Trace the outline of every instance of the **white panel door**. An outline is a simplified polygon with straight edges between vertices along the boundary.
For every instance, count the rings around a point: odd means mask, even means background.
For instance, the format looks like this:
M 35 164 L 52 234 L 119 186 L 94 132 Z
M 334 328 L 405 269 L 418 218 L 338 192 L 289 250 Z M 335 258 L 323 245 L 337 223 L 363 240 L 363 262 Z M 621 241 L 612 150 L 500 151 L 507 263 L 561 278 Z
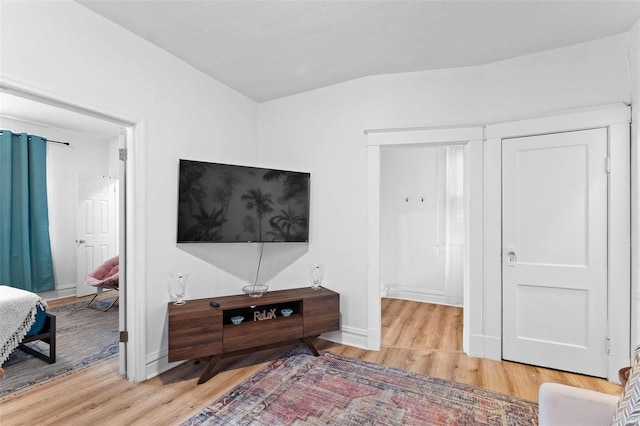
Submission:
M 116 241 L 116 226 L 117 214 L 115 192 L 117 179 L 102 177 L 85 177 L 79 176 L 77 186 L 78 190 L 77 223 L 77 279 L 76 296 L 80 297 L 97 292 L 96 288 L 85 284 L 86 276 L 104 262 L 117 254 Z
M 503 359 L 601 377 L 607 376 L 607 339 L 608 253 L 607 244 L 608 180 L 606 163 L 608 146 L 606 129 L 587 130 L 503 140 Z

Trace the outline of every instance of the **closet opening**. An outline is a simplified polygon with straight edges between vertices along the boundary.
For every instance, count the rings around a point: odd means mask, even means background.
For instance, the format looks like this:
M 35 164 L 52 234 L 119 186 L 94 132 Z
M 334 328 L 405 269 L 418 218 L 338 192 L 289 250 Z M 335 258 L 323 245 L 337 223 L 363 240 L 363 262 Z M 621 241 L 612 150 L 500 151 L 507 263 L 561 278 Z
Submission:
M 466 266 L 468 213 L 465 150 L 465 144 L 413 144 L 380 147 L 380 279 L 382 316 L 381 347 L 399 347 L 410 349 L 462 350 L 462 328 Z M 406 334 L 408 340 L 397 334 L 388 333 L 386 329 L 397 329 L 398 321 L 403 322 L 402 329 L 415 330 Z
M 424 302 L 457 306 L 462 307 L 465 259 L 464 145 L 441 145 L 437 146 L 412 146 L 385 148 L 381 150 L 380 220 L 381 284 L 383 295 L 392 298 L 403 298 Z

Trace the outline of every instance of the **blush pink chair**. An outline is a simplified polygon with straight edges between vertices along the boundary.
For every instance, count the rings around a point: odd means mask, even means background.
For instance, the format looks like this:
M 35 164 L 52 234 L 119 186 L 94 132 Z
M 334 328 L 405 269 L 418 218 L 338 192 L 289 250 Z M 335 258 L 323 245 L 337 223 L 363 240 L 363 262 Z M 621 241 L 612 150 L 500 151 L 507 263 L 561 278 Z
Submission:
M 93 286 L 97 288 L 96 293 L 89 303 L 89 306 L 98 309 L 96 306 L 92 305 L 97 296 L 101 294 L 105 289 L 119 291 L 119 255 L 106 261 L 95 270 L 88 275 L 85 281 L 86 284 Z M 104 311 L 108 310 L 117 302 L 119 297 L 116 297 L 108 307 Z

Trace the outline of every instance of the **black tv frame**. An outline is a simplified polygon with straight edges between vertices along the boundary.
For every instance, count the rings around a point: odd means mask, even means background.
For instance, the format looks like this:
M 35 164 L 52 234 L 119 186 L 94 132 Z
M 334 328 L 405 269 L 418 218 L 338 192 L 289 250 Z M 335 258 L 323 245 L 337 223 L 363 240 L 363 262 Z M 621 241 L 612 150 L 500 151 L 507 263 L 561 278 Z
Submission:
M 282 242 L 309 242 L 310 173 L 306 172 L 180 159 L 179 164 L 179 173 L 177 243 Z

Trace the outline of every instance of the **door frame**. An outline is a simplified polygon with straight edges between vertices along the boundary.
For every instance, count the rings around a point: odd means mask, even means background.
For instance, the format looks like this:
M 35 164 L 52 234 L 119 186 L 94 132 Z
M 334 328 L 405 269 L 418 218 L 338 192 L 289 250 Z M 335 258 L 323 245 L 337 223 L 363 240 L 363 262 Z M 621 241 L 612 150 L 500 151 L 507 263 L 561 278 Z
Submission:
M 128 333 L 128 343 L 120 343 L 119 372 L 133 382 L 146 381 L 146 345 L 145 272 L 144 237 L 145 226 L 144 167 L 145 121 L 112 114 L 106 108 L 83 105 L 76 100 L 66 99 L 58 92 L 1 74 L 0 91 L 16 96 L 95 118 L 121 126 L 125 135 L 121 147 L 127 152 L 127 159 L 121 168 L 119 191 L 120 195 L 120 237 L 119 246 L 120 254 L 121 286 L 125 288 L 120 294 L 120 304 L 125 307 L 120 314 L 120 330 Z M 127 285 L 128 282 L 142 285 Z
M 509 143 L 510 138 L 602 128 L 607 129 L 608 137 L 608 154 L 610 161 L 610 169 L 608 187 L 608 305 L 608 324 L 609 348 L 607 372 L 607 380 L 618 383 L 618 370 L 629 364 L 630 352 L 631 322 L 631 195 L 630 108 L 625 105 L 611 105 L 606 107 L 589 108 L 549 116 L 498 123 L 486 126 L 487 160 L 491 159 L 497 164 L 501 164 L 502 143 Z M 485 230 L 486 244 L 501 251 L 491 251 L 485 253 L 485 273 L 500 279 L 500 288 L 494 285 L 488 290 L 490 294 L 496 294 L 489 299 L 497 299 L 497 293 L 502 291 L 501 279 L 502 267 L 501 253 L 502 245 L 502 210 L 501 175 L 496 174 L 494 182 L 486 188 L 485 197 L 489 196 L 490 202 L 485 198 L 485 211 L 495 219 Z
M 618 382 L 617 370 L 630 363 L 631 282 L 631 174 L 630 135 L 631 110 L 629 106 L 621 103 L 572 110 L 560 111 L 508 120 L 452 126 L 437 126 L 413 128 L 393 128 L 364 130 L 367 146 L 368 178 L 368 233 L 369 239 L 367 303 L 368 307 L 367 326 L 364 337 L 359 340 L 367 349 L 378 350 L 381 344 L 380 221 L 380 147 L 385 145 L 438 142 L 469 142 L 469 204 L 470 208 L 469 227 L 468 269 L 469 279 L 464 291 L 463 350 L 468 356 L 502 360 L 502 199 L 501 194 L 502 140 L 506 138 L 604 127 L 608 129 L 611 166 L 608 210 L 609 222 L 609 324 L 610 348 L 607 380 Z
M 468 214 L 465 218 L 465 269 L 463 289 L 463 350 L 468 354 L 471 350 L 473 336 L 481 332 L 481 321 L 477 318 L 478 312 L 471 301 L 481 299 L 482 260 L 482 150 L 483 128 L 478 126 L 449 126 L 436 128 L 389 129 L 367 130 L 368 166 L 369 173 L 368 186 L 369 242 L 368 296 L 367 301 L 368 312 L 367 349 L 379 350 L 381 346 L 381 301 L 383 286 L 380 277 L 380 173 L 381 150 L 397 146 L 423 146 L 427 145 L 438 146 L 450 144 L 464 145 L 465 154 L 465 210 Z

